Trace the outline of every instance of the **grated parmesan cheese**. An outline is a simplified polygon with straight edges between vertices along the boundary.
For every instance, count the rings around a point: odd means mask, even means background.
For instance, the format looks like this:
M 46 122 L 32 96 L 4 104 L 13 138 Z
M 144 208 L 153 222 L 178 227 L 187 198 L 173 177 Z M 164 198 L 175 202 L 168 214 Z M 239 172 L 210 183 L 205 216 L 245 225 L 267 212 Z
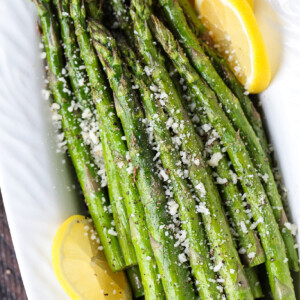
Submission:
M 295 235 L 297 234 L 297 230 L 298 228 L 296 224 L 293 224 L 289 222 L 286 222 L 284 225 L 285 227 L 291 231 L 292 235 L 296 236 Z
M 258 225 L 259 224 L 264 222 L 262 221 L 264 221 L 262 217 L 260 217 L 257 221 L 253 223 L 250 227 L 251 230 L 255 229 Z
M 218 184 L 225 184 L 229 181 L 225 178 L 217 177 L 216 182 Z
M 244 221 L 242 221 L 240 222 L 240 226 L 241 228 L 243 233 L 246 234 L 248 233 L 248 230 L 246 226 Z
M 169 210 L 170 215 L 175 216 L 173 215 L 177 214 L 177 209 L 178 211 L 179 205 L 173 200 L 172 200 L 168 202 Z
M 201 197 L 205 197 L 206 195 L 206 190 L 204 184 L 201 182 L 199 182 L 198 185 L 195 186 L 196 189 L 200 191 L 201 195 Z
M 109 234 L 113 236 L 117 236 L 117 232 L 113 229 L 115 228 L 111 228 L 107 231 L 108 233 Z
M 221 271 L 221 269 L 223 266 L 224 265 L 222 261 L 221 262 L 220 261 L 218 265 L 217 263 L 216 267 L 215 265 L 213 269 L 214 272 L 218 272 L 220 269 Z
M 220 152 L 216 152 L 218 153 L 214 153 L 211 157 L 210 160 L 207 161 L 208 164 L 212 167 L 217 167 L 219 163 L 220 159 L 221 160 L 223 156 Z
M 186 255 L 183 253 L 179 254 L 178 256 L 180 263 L 183 263 L 187 261 Z

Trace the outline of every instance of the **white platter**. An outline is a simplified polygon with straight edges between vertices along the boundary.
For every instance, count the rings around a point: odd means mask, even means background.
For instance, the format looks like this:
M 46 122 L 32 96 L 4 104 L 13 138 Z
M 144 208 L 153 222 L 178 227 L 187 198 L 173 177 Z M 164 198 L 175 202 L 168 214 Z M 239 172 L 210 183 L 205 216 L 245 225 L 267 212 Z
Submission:
M 76 194 L 71 188 L 72 178 L 67 165 L 62 163 L 64 156 L 56 153 L 55 138 L 50 119 L 49 103 L 43 100 L 41 93 L 43 86 L 43 63 L 40 57 L 39 38 L 36 23 L 37 19 L 34 4 L 28 0 L 0 0 L 0 185 L 20 269 L 29 300 L 39 300 L 68 299 L 56 280 L 51 265 L 51 246 L 54 235 L 59 225 L 69 216 L 81 210 Z M 300 226 L 300 2 L 296 0 L 256 0 L 255 5 L 256 14 L 266 41 L 274 76 L 271 86 L 260 97 L 268 128 L 288 193 L 292 220 Z

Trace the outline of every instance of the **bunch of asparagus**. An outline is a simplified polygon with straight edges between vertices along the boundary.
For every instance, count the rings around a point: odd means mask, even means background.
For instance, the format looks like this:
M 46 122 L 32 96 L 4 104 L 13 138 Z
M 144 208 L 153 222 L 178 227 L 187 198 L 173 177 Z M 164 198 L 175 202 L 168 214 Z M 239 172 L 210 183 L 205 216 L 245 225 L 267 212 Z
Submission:
M 235 77 L 224 59 L 215 51 L 206 31 L 187 0 L 159 0 L 154 4 L 149 0 L 131 0 L 130 4 L 120 0 L 103 2 L 104 10 L 97 0 L 35 0 L 46 54 L 50 90 L 61 117 L 62 127 L 69 153 L 107 260 L 113 271 L 126 270 L 135 296 L 147 299 L 248 299 L 259 298 L 270 291 L 261 285 L 257 271 L 266 268 L 273 299 L 296 299 L 290 270 L 299 271 L 297 251 L 292 234 L 274 178 L 268 145 L 259 114 L 242 86 Z M 99 168 L 98 159 L 104 159 L 105 170 Z M 107 184 L 100 177 L 106 172 Z

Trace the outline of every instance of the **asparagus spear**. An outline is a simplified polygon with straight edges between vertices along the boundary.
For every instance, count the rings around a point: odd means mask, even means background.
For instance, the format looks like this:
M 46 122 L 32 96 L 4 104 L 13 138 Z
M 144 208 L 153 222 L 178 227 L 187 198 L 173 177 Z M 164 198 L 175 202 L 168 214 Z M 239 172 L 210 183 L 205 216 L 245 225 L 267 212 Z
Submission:
M 125 205 L 120 185 L 119 175 L 117 171 L 117 167 L 114 163 L 107 141 L 105 143 L 109 159 L 112 165 L 107 167 L 109 168 L 111 174 L 109 182 L 112 182 L 113 185 L 117 187 L 117 189 L 111 189 L 112 191 L 116 191 L 114 198 L 120 201 L 114 201 L 118 204 L 123 206 L 119 209 L 119 216 L 113 217 L 116 223 L 116 227 L 118 228 L 117 223 L 124 222 L 129 226 L 126 232 L 126 238 L 124 238 L 119 234 L 119 240 L 123 239 L 123 243 L 126 243 L 129 250 L 133 247 L 131 238 L 130 233 L 129 218 L 125 207 L 124 206 Z M 131 266 L 126 270 L 127 276 L 135 298 L 143 297 L 144 293 L 144 287 L 143 289 L 141 274 L 138 266 Z M 85 0 L 87 7 L 87 11 L 89 16 L 96 20 L 101 21 L 103 16 L 102 5 L 99 0 Z M 91 105 L 94 107 L 91 96 L 89 97 Z M 134 256 L 136 261 L 136 255 L 134 251 Z M 111 198 L 114 196 L 110 196 L 110 200 Z M 125 247 L 125 252 L 127 249 Z M 122 249 L 122 250 L 124 254 L 124 250 Z M 124 256 L 126 257 L 126 253 Z
M 197 16 L 195 11 L 189 3 L 185 0 L 159 0 L 160 3 L 172 28 L 175 32 L 178 38 L 186 41 L 182 45 L 185 49 L 190 57 L 192 62 L 197 70 L 207 82 L 211 88 L 215 91 L 218 97 L 221 102 L 238 102 L 238 99 L 234 96 L 218 74 L 211 63 L 209 59 L 205 54 L 201 46 L 206 46 L 206 50 L 216 59 L 218 55 L 214 50 L 197 38 L 200 34 L 202 37 L 206 33 L 200 20 Z M 238 82 L 235 78 L 236 83 L 233 85 L 235 91 L 240 96 L 241 104 L 246 108 L 245 113 L 252 121 L 256 121 L 252 125 L 259 131 L 259 136 L 263 137 L 262 144 L 265 147 L 266 153 L 269 153 L 265 135 L 263 131 L 261 121 L 259 115 L 255 116 L 256 111 L 252 111 L 251 100 L 243 93 L 245 92 L 242 86 L 236 84 Z M 229 71 L 230 69 L 224 59 L 221 64 L 225 63 Z M 234 118 L 233 112 L 229 112 L 230 117 Z M 186 20 L 184 15 L 185 14 L 190 18 Z M 191 27 L 189 29 L 188 22 Z M 221 67 L 224 68 L 225 64 Z
M 211 41 L 207 30 L 197 15 L 196 11 L 188 0 L 178 0 L 179 3 L 186 17 L 186 19 L 191 29 L 196 36 L 200 38 L 199 43 L 205 52 L 207 56 L 209 56 L 212 64 L 216 70 L 230 89 L 234 92 L 235 96 L 237 97 L 248 120 L 260 141 L 262 147 L 268 158 L 271 164 L 271 157 L 270 157 L 267 139 L 264 131 L 260 115 L 254 106 L 246 91 L 242 85 L 231 70 L 225 59 L 214 49 L 209 44 Z
M 207 36 L 207 30 L 206 28 L 199 18 L 196 12 L 196 11 L 192 5 L 188 0 L 178 0 L 179 3 L 186 17 L 188 23 L 191 29 L 195 35 L 202 38 Z
M 117 230 L 119 240 L 122 250 L 123 255 L 125 260 L 126 266 L 132 266 L 137 264 L 137 259 L 131 236 L 129 220 L 123 197 L 121 192 L 120 181 L 116 163 L 114 162 L 112 154 L 109 148 L 109 144 L 107 139 L 105 135 L 103 141 L 102 139 L 102 144 L 108 179 L 108 187 L 109 195 L 111 202 L 111 206 L 114 218 L 115 225 Z
M 197 123 L 200 121 L 200 125 L 202 125 L 203 137 L 207 144 L 206 147 L 202 147 L 202 153 L 211 152 L 211 158 L 209 162 L 216 170 L 217 180 L 227 181 L 219 185 L 223 196 L 223 200 L 228 208 L 230 216 L 238 233 L 238 239 L 240 247 L 239 251 L 245 265 L 250 266 L 258 265 L 265 262 L 265 256 L 256 232 L 250 228 L 251 224 L 248 216 L 244 210 L 244 204 L 239 190 L 234 181 L 236 181 L 235 176 L 237 177 L 230 168 L 230 163 L 226 158 L 226 153 L 224 156 L 221 145 L 217 138 L 206 115 L 198 104 L 194 99 L 194 96 L 190 89 L 188 88 L 180 82 L 182 79 L 173 64 L 168 66 L 168 71 L 181 97 L 182 103 L 186 110 L 190 112 L 192 120 L 198 115 Z M 185 88 L 187 94 L 184 93 Z M 196 115 L 194 111 L 196 107 Z M 218 163 L 214 160 L 217 159 Z
M 121 30 L 125 33 L 127 38 L 132 42 L 133 42 L 133 36 L 132 25 L 130 21 L 130 18 L 127 4 L 122 0 L 112 0 L 114 1 L 110 1 L 111 6 L 114 12 L 115 17 L 118 22 L 118 25 Z
M 264 296 L 261 285 L 259 281 L 259 280 L 256 268 L 245 268 L 245 270 L 251 289 L 254 298 L 260 298 L 264 297 Z
M 134 297 L 137 298 L 142 297 L 144 294 L 144 290 L 143 288 L 141 274 L 138 266 L 133 266 L 126 270 L 127 276 L 130 283 L 130 285 L 133 291 Z
M 126 143 L 122 140 L 123 131 L 115 112 L 109 89 L 95 52 L 91 43 L 85 19 L 85 8 L 82 4 L 82 0 L 71 0 L 71 14 L 75 27 L 75 31 L 79 45 L 82 59 L 83 58 L 91 85 L 93 99 L 97 109 L 100 133 L 101 138 L 107 135 L 112 156 L 119 169 L 119 174 L 118 178 L 126 205 L 130 225 L 132 241 L 135 248 L 142 279 L 146 299 L 165 299 L 162 283 L 160 279 L 157 266 L 152 249 L 145 217 L 145 212 L 137 189 L 134 183 L 135 179 L 133 175 L 128 173 L 131 168 L 129 161 L 127 159 L 127 148 Z
M 256 173 L 246 148 L 241 139 L 239 131 L 235 131 L 231 123 L 219 105 L 216 97 L 214 93 L 210 91 L 204 81 L 190 64 L 188 58 L 184 55 L 183 51 L 175 40 L 172 34 L 156 17 L 152 16 L 153 28 L 155 35 L 168 55 L 169 55 L 180 74 L 184 78 L 194 94 L 196 99 L 205 110 L 210 121 L 220 136 L 229 156 L 238 175 L 251 207 L 254 219 L 257 223 L 258 229 L 263 247 L 266 255 L 266 265 L 268 272 L 270 284 L 274 299 L 295 299 L 294 290 L 291 277 L 288 266 L 286 254 L 283 241 L 271 207 L 262 185 Z
M 122 53 L 124 59 L 134 73 L 136 77 L 135 84 L 138 84 L 140 87 L 141 95 L 145 98 L 144 103 L 146 100 L 149 104 L 151 110 L 151 102 L 153 102 L 152 98 L 148 98 L 149 100 L 147 101 L 147 95 L 149 95 L 149 90 L 145 87 L 144 83 L 147 83 L 147 87 L 151 85 L 151 80 L 145 75 L 143 66 L 137 58 L 135 52 L 118 36 L 119 47 Z M 242 201 L 234 200 L 235 205 L 231 205 L 232 209 L 231 208 L 232 213 L 234 212 L 240 216 L 239 221 L 244 220 L 247 227 L 248 232 L 247 234 L 241 233 L 239 237 L 242 241 L 240 241 L 241 246 L 246 250 L 248 254 L 252 252 L 256 250 L 255 247 L 252 247 L 252 243 L 257 244 L 256 246 L 259 253 L 261 250 L 261 255 L 257 255 L 259 256 L 261 262 L 265 261 L 265 257 L 256 233 L 252 230 L 250 228 L 246 221 L 248 217 L 243 210 Z M 251 290 L 253 294 L 254 298 L 259 298 L 263 297 L 261 286 L 258 278 L 257 273 L 255 268 L 246 268 L 245 270 Z M 233 191 L 234 198 L 240 196 L 238 191 L 235 185 L 229 182 L 228 186 L 233 185 L 233 188 L 227 189 L 229 193 Z M 164 112 L 161 110 L 159 105 L 157 105 L 158 108 L 154 111 L 158 116 L 156 119 L 164 115 Z M 228 168 L 228 162 L 226 159 L 226 164 L 223 166 L 226 171 Z M 248 264 L 249 260 L 248 256 L 246 254 L 245 260 Z M 206 119 L 204 125 L 209 123 Z M 224 189 L 226 189 L 228 185 L 224 185 Z M 182 87 L 178 87 L 179 92 Z M 233 212 L 233 206 L 236 209 Z M 250 252 L 248 250 L 250 244 Z M 156 107 L 154 103 L 154 110 Z M 203 295 L 200 296 L 205 299 Z M 251 265 L 254 265 L 253 261 Z M 258 259 L 256 261 L 258 264 Z
M 102 141 L 104 156 L 106 152 L 107 172 L 109 193 L 110 199 L 114 199 L 117 201 L 111 201 L 111 205 L 114 217 L 115 224 L 117 229 L 119 241 L 122 249 L 123 256 L 129 258 L 125 261 L 127 267 L 130 266 L 126 271 L 133 293 L 136 298 L 140 297 L 144 295 L 144 291 L 140 271 L 138 266 L 136 266 L 137 260 L 134 248 L 132 250 L 133 244 L 130 230 L 131 229 L 127 227 L 130 226 L 129 221 L 127 210 L 124 206 L 124 200 L 122 196 L 122 191 L 120 186 L 121 182 L 119 174 L 115 164 L 110 150 L 108 140 Z M 122 235 L 119 234 L 118 228 L 125 229 Z
M 142 280 L 140 271 L 139 266 L 132 266 L 126 270 L 127 276 L 135 298 L 138 298 L 144 296 L 144 289 L 142 284 Z M 86 0 L 87 7 L 89 16 L 98 21 L 102 21 L 102 7 L 98 0 Z M 116 170 L 118 169 L 114 165 L 114 169 L 110 167 L 110 170 L 115 170 L 115 175 L 112 174 L 111 178 L 111 182 L 118 185 L 118 199 L 122 199 L 122 204 L 125 205 L 124 201 L 122 197 L 122 192 L 120 186 L 120 181 Z M 125 209 L 126 215 L 122 215 L 118 217 L 118 222 L 125 221 L 129 224 L 129 219 L 127 213 Z M 110 160 L 113 162 L 113 158 L 110 151 L 108 143 L 106 143 L 109 153 Z M 125 238 L 124 241 L 128 243 L 128 248 L 132 246 Z M 126 233 L 130 233 L 130 229 Z M 131 243 L 131 235 L 129 240 Z M 119 234 L 119 239 L 121 238 Z M 91 101 L 92 104 L 92 98 Z
M 68 146 L 69 153 L 75 168 L 77 176 L 81 185 L 86 202 L 93 220 L 102 245 L 103 245 L 105 255 L 110 266 L 113 271 L 122 270 L 125 266 L 123 257 L 119 242 L 117 237 L 109 234 L 109 230 L 112 226 L 113 218 L 108 209 L 109 202 L 105 191 L 100 185 L 100 180 L 95 167 L 90 153 L 81 136 L 81 130 L 78 120 L 75 115 L 68 110 L 71 104 L 72 98 L 68 81 L 64 76 L 63 70 L 65 66 L 62 47 L 59 40 L 58 25 L 53 17 L 53 12 L 48 2 L 49 1 L 35 0 L 35 4 L 38 12 L 43 34 L 42 38 L 45 46 L 49 70 L 49 84 L 55 100 L 60 107 L 60 113 L 62 117 L 62 124 Z
M 130 226 L 129 221 L 127 210 L 124 206 L 124 199 L 122 196 L 122 191 L 120 186 L 121 182 L 118 171 L 114 162 L 109 146 L 108 140 L 102 141 L 104 152 L 104 156 L 106 152 L 107 169 L 108 183 L 109 193 L 110 199 L 117 199 L 117 201 L 111 201 L 111 205 L 118 234 L 118 236 L 124 258 L 128 257 L 125 261 L 127 267 L 130 266 L 126 271 L 133 293 L 136 298 L 140 297 L 144 295 L 144 291 L 142 283 L 142 280 L 139 268 L 136 264 L 137 264 L 137 260 L 135 251 L 134 247 L 132 250 L 133 244 L 130 230 L 131 229 L 127 227 Z M 118 229 L 118 228 L 126 229 L 122 236 L 120 235 Z
M 167 117 L 160 105 L 155 99 L 153 94 L 148 87 L 153 86 L 150 78 L 145 75 L 143 67 L 137 58 L 133 50 L 123 42 L 118 39 L 120 48 L 122 52 L 123 58 L 131 68 L 134 74 L 135 85 L 139 86 L 142 99 L 147 118 L 151 124 L 154 133 L 157 146 L 159 150 L 163 166 L 170 177 L 177 202 L 179 206 L 183 230 L 187 233 L 187 237 L 189 242 L 189 256 L 190 262 L 196 281 L 197 288 L 202 299 L 214 299 L 221 295 L 214 279 L 215 275 L 211 267 L 211 263 L 209 255 L 209 250 L 206 244 L 206 239 L 199 215 L 197 213 L 196 204 L 187 182 L 182 175 L 185 172 L 180 164 L 180 156 L 178 151 L 172 141 L 171 133 L 166 126 Z
M 261 180 L 273 208 L 273 213 L 279 226 L 285 245 L 289 261 L 290 268 L 296 271 L 299 271 L 298 255 L 294 245 L 294 240 L 291 231 L 285 225 L 288 221 L 283 206 L 281 198 L 278 192 L 275 180 L 266 155 L 256 135 L 244 114 L 244 113 L 238 100 L 222 80 L 210 62 L 209 58 L 205 54 L 199 43 L 198 39 L 189 28 L 181 8 L 176 0 L 158 0 L 163 8 L 168 20 L 185 50 L 199 74 L 203 77 L 210 87 L 214 90 L 233 124 L 236 130 L 240 131 L 242 139 L 245 143 L 254 164 L 257 169 L 266 180 Z M 249 106 L 247 110 L 251 108 Z
M 102 4 L 101 0 L 84 0 L 85 4 L 86 2 L 86 7 L 88 15 L 93 18 L 100 21 L 101 19 L 102 21 L 103 13 L 102 9 Z
M 94 46 L 107 75 L 115 97 L 115 104 L 118 115 L 122 123 L 130 155 L 135 172 L 137 186 L 146 212 L 146 219 L 154 254 L 156 259 L 166 295 L 167 299 L 184 299 L 190 297 L 195 300 L 195 294 L 189 276 L 188 269 L 180 265 L 180 248 L 176 247 L 174 237 L 172 231 L 167 229 L 170 223 L 170 219 L 165 209 L 167 203 L 164 189 L 162 184 L 155 169 L 154 161 L 154 156 L 149 144 L 145 126 L 141 121 L 143 118 L 143 113 L 139 104 L 136 96 L 133 92 L 130 74 L 119 57 L 117 51 L 114 39 L 109 35 L 103 25 L 92 20 L 89 25 Z
M 163 58 L 158 51 L 146 22 L 146 18 L 148 17 L 147 6 L 144 6 L 144 2 L 132 1 L 131 15 L 134 23 L 135 35 L 138 39 L 139 49 L 148 67 L 151 71 L 153 80 L 164 95 L 168 95 L 164 107 L 177 125 L 176 129 L 180 137 L 181 146 L 188 159 L 188 168 L 190 177 L 196 192 L 202 203 L 202 216 L 208 239 L 213 250 L 216 265 L 215 270 L 218 270 L 224 280 L 224 285 L 226 293 L 230 299 L 252 299 L 252 295 L 237 252 L 234 245 L 226 219 L 224 215 L 219 193 L 212 179 L 210 169 L 206 167 L 201 154 L 201 141 L 188 117 L 187 113 L 182 106 L 181 102 L 176 89 L 165 67 Z
M 78 45 L 76 40 L 75 31 L 70 15 L 69 6 L 69 0 L 53 0 L 57 9 L 59 21 L 60 22 L 61 34 L 64 45 L 65 54 L 68 60 L 68 71 L 72 87 L 75 95 L 82 107 L 82 111 L 92 115 L 95 109 L 91 95 L 90 90 L 87 86 L 88 81 L 86 72 L 82 67 L 84 64 L 80 57 Z M 108 189 L 110 198 L 110 202 L 119 241 L 122 251 L 126 266 L 137 264 L 137 260 L 134 248 L 132 244 L 129 222 L 124 201 L 121 195 L 117 172 L 117 167 L 112 158 L 107 142 L 107 138 L 105 136 L 102 142 L 103 152 L 106 168 L 108 180 Z M 96 123 L 95 117 L 93 115 L 92 119 Z
M 251 125 L 259 140 L 262 148 L 268 159 L 268 161 L 272 166 L 272 160 L 269 149 L 266 135 L 265 134 L 260 114 L 256 109 L 243 86 L 237 79 L 224 58 L 205 42 L 200 42 L 201 46 L 205 51 L 208 56 L 209 56 L 214 67 L 219 74 L 227 85 L 233 92 L 238 99 L 245 115 Z
M 240 248 L 239 252 L 243 259 L 244 264 L 251 268 L 245 268 L 245 272 L 254 298 L 259 298 L 263 297 L 261 286 L 257 274 L 256 269 L 253 267 L 265 262 L 265 255 L 260 243 L 260 241 L 255 231 L 251 227 L 251 223 L 244 209 L 243 200 L 238 188 L 235 183 L 230 169 L 228 160 L 223 156 L 218 163 L 216 170 L 219 177 L 228 181 L 223 185 L 222 183 L 220 186 L 223 193 L 224 200 L 234 224 L 237 231 Z M 211 149 L 212 151 L 211 156 L 222 154 L 222 147 L 218 141 L 214 141 Z M 201 124 L 206 125 L 210 124 L 207 116 L 202 113 L 199 115 Z M 254 258 L 251 257 L 255 254 Z
M 147 117 L 153 127 L 156 143 L 158 146 L 163 166 L 171 180 L 175 199 L 179 206 L 183 231 L 187 233 L 187 237 L 189 242 L 189 257 L 191 266 L 196 282 L 197 289 L 202 299 L 216 299 L 221 294 L 217 284 L 214 280 L 215 275 L 211 262 L 205 234 L 204 230 L 201 224 L 201 220 L 200 216 L 197 212 L 197 205 L 188 185 L 187 181 L 183 179 L 184 169 L 179 164 L 181 160 L 179 153 L 175 146 L 172 142 L 172 138 L 170 133 L 166 126 L 167 118 L 162 109 L 155 101 L 151 92 L 142 80 L 137 80 L 136 84 L 140 84 L 140 88 Z
M 244 264 L 251 267 L 261 264 L 265 262 L 265 255 L 260 243 L 260 241 L 255 231 L 251 227 L 252 224 L 245 210 L 245 206 L 239 189 L 237 185 L 237 176 L 232 171 L 228 160 L 225 153 L 223 153 L 221 144 L 214 136 L 214 132 L 207 116 L 199 105 L 199 102 L 194 102 L 194 95 L 188 89 L 187 94 L 190 102 L 196 106 L 197 110 L 196 114 L 199 118 L 201 127 L 203 128 L 203 134 L 205 139 L 208 144 L 203 150 L 211 150 L 211 158 L 208 163 L 215 168 L 218 178 L 223 180 L 224 184 L 219 185 L 222 192 L 224 202 L 228 210 L 230 216 L 233 221 L 235 229 L 237 230 L 240 249 L 240 253 L 243 259 Z M 184 95 L 182 97 L 185 107 L 192 106 L 185 102 Z M 195 112 L 190 112 L 194 115 L 195 115 Z M 214 141 L 211 144 L 210 141 Z
M 220 187 L 227 208 L 232 219 L 238 234 L 238 240 L 240 248 L 239 251 L 243 259 L 244 265 L 251 267 L 261 264 L 265 262 L 265 255 L 257 235 L 254 230 L 251 229 L 251 223 L 245 211 L 245 207 L 242 198 L 242 196 L 233 178 L 234 174 L 232 173 L 227 161 L 226 153 L 222 155 L 222 146 L 217 142 L 213 142 L 211 149 L 212 151 L 211 156 L 212 164 L 214 164 L 213 159 L 221 154 L 222 156 L 216 167 L 216 171 L 218 175 L 217 179 L 227 180 L 225 184 L 221 183 Z M 200 119 L 203 125 L 208 124 L 206 116 L 201 115 Z

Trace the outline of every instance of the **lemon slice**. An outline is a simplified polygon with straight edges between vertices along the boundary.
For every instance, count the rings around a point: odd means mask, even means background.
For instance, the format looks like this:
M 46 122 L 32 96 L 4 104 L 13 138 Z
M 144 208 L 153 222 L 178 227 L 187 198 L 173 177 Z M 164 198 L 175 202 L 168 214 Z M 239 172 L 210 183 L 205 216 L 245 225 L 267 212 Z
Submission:
M 226 58 L 230 66 L 240 81 L 250 93 L 259 93 L 266 89 L 269 84 L 271 75 L 265 44 L 253 12 L 247 0 L 196 0 L 195 5 L 196 9 L 201 16 L 203 22 L 210 32 L 217 48 Z
M 130 288 L 123 272 L 113 273 L 110 269 L 100 245 L 96 233 L 93 228 L 91 220 L 79 215 L 74 215 L 64 222 L 58 230 L 54 239 L 52 250 L 52 261 L 54 270 L 58 280 L 65 291 L 72 299 L 81 300 L 107 300 L 124 299 L 122 300 L 132 299 Z
M 246 0 L 252 9 L 254 9 L 254 1 L 252 0 Z

